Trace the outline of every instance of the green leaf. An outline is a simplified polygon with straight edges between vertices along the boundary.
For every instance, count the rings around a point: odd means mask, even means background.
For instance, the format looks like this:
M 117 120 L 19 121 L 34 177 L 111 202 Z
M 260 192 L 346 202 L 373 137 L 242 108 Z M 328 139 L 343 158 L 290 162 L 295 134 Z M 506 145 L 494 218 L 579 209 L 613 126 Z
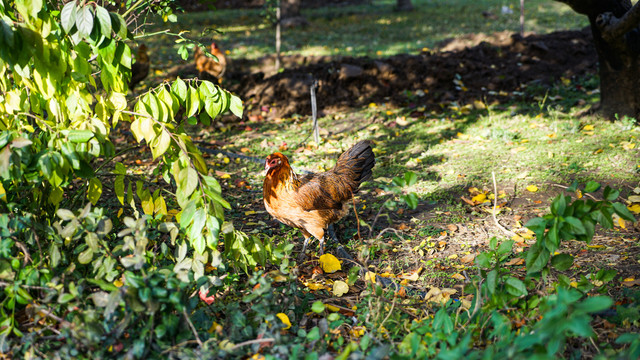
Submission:
M 549 260 L 550 256 L 550 252 L 543 246 L 542 247 L 538 241 L 529 248 L 527 254 L 526 261 L 527 273 L 529 274 L 541 271 L 547 264 Z
M 197 113 L 199 109 L 200 103 L 200 98 L 199 98 L 197 90 L 190 86 L 189 87 L 187 92 L 186 107 L 186 117 L 190 117 Z
M 111 28 L 112 30 L 111 22 L 111 18 L 108 11 L 104 8 L 100 6 L 96 6 L 96 18 L 98 19 L 102 36 L 109 37 L 111 36 Z
M 93 139 L 94 133 L 90 130 L 70 130 L 68 136 L 68 140 L 73 143 L 85 143 L 91 139 L 92 137 Z
M 528 292 L 524 283 L 520 280 L 516 278 L 512 277 L 508 277 L 505 283 L 507 292 L 512 295 L 518 297 L 524 296 L 528 294 Z
M 90 5 L 86 5 L 79 9 L 77 13 L 76 24 L 79 34 L 83 37 L 88 37 L 92 30 L 94 21 L 94 16 Z
M 109 14 L 111 18 L 111 22 L 112 26 L 113 29 L 120 38 L 123 39 L 127 38 L 128 34 L 128 31 L 127 27 L 126 22 L 123 17 L 119 14 L 110 12 Z
M 411 186 L 415 184 L 416 183 L 418 179 L 417 175 L 413 172 L 409 171 L 406 171 L 404 175 L 405 182 L 407 186 Z
M 633 222 L 635 222 L 635 218 L 633 215 L 624 204 L 617 202 L 616 203 L 612 203 L 613 209 L 616 214 L 625 220 Z
M 488 253 L 484 252 L 478 255 L 475 260 L 476 264 L 478 264 L 481 268 L 485 268 L 486 269 L 491 267 L 490 259 L 491 259 L 490 255 Z
M 618 197 L 620 193 L 618 190 L 614 190 L 608 186 L 606 186 L 603 192 L 603 197 L 607 200 L 611 201 L 615 201 Z
M 560 194 L 552 201 L 551 208 L 551 213 L 555 215 L 560 216 L 564 215 L 564 213 L 567 204 L 566 199 L 564 195 Z
M 599 190 L 600 186 L 600 184 L 594 181 L 589 181 L 585 186 L 584 192 L 587 193 L 595 192 L 595 191 Z
M 498 255 L 505 255 L 511 252 L 514 242 L 513 240 L 508 240 L 501 243 L 496 251 Z
M 320 339 L 320 332 L 318 327 L 317 326 L 313 328 L 312 328 L 306 336 L 306 339 L 310 342 L 316 341 Z
M 551 259 L 551 265 L 555 268 L 560 271 L 563 271 L 568 269 L 573 265 L 574 257 L 569 254 L 560 254 L 553 256 Z
M 171 144 L 171 138 L 167 131 L 168 130 L 162 130 L 159 137 L 158 135 L 151 143 L 150 147 L 152 151 L 152 155 L 154 160 L 165 153 L 169 148 Z
M 76 20 L 76 16 L 77 10 L 75 1 L 70 1 L 64 6 L 61 12 L 60 17 L 61 24 L 63 29 L 66 33 L 70 33 L 71 30 L 75 24 Z
M 608 309 L 613 305 L 613 301 L 610 297 L 604 296 L 596 296 L 592 297 L 589 297 L 580 303 L 575 305 L 575 309 L 583 311 L 587 313 L 592 313 L 597 312 Z
M 243 112 L 243 107 L 242 100 L 237 96 L 233 94 L 231 94 L 231 98 L 229 108 L 231 112 L 235 115 L 240 118 L 242 118 Z
M 99 179 L 94 177 L 90 179 L 87 197 L 92 204 L 95 205 L 100 198 L 102 193 L 102 185 Z
M 312 305 L 311 310 L 316 313 L 318 314 L 322 313 L 325 309 L 325 305 L 321 302 L 323 301 L 315 301 Z
M 578 235 L 582 235 L 586 233 L 586 230 L 580 219 L 570 216 L 569 216 L 564 219 L 566 223 L 566 224 L 570 225 L 568 227 L 568 231 L 573 234 Z
M 491 295 L 495 294 L 495 293 L 497 286 L 497 281 L 498 273 L 496 269 L 490 271 L 487 275 L 486 281 L 487 289 Z
M 414 192 L 409 194 L 404 195 L 400 196 L 410 209 L 416 209 L 419 201 L 417 196 Z
M 117 198 L 121 205 L 124 205 L 125 185 L 124 187 L 124 175 L 117 175 L 114 181 L 114 190 Z
M 441 308 L 436 314 L 433 321 L 433 327 L 436 329 L 442 330 L 445 334 L 449 334 L 453 331 L 454 327 L 453 321 L 449 315 L 444 308 Z
M 85 251 L 81 252 L 78 256 L 78 261 L 82 264 L 88 264 L 93 258 L 93 251 L 89 246 Z
M 188 89 L 187 86 L 183 80 L 179 77 L 177 77 L 177 78 L 173 83 L 171 87 L 171 91 L 180 101 L 182 105 L 186 102 Z

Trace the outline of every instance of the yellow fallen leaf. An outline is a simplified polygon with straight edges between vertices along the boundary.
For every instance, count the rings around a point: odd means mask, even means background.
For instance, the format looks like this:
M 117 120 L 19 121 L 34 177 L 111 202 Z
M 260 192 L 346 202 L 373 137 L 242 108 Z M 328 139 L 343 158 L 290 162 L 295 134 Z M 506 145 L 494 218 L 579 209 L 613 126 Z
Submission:
M 527 190 L 531 192 L 536 192 L 538 191 L 538 187 L 535 185 L 530 185 L 526 187 Z
M 314 282 L 304 282 L 303 284 L 309 289 L 313 291 L 320 290 L 329 290 L 331 289 L 327 286 L 323 284 Z
M 605 248 L 605 246 L 603 245 L 585 245 L 589 248 L 594 249 L 598 249 Z
M 334 282 L 333 287 L 333 294 L 336 296 L 340 297 L 345 294 L 349 291 L 349 287 L 348 284 L 343 281 L 338 280 Z
M 320 256 L 319 260 L 320 266 L 324 272 L 329 273 L 333 273 L 339 270 L 341 270 L 341 264 L 340 262 L 334 255 L 330 254 L 325 254 L 321 256 Z
M 245 216 L 247 216 L 251 215 L 256 214 L 256 211 L 251 210 L 249 211 L 245 211 Z
M 632 195 L 628 197 L 628 201 L 632 202 L 633 203 L 640 203 L 640 195 Z
M 593 152 L 594 156 L 596 154 L 602 153 L 603 151 L 603 149 L 601 148 Z
M 286 325 L 284 329 L 288 329 L 292 326 L 290 321 L 287 315 L 283 313 L 279 313 L 275 315 Z
M 594 126 L 592 125 L 585 125 L 583 128 L 583 130 L 587 131 L 591 131 L 594 130 Z
M 368 282 L 376 283 L 376 274 L 373 272 L 370 271 L 365 274 L 365 281 L 370 281 Z
M 636 214 L 639 214 L 640 212 L 640 204 L 636 204 L 626 207 L 632 212 Z
M 486 201 L 487 197 L 484 193 L 480 193 L 472 198 L 471 200 L 476 203 L 482 203 Z
M 366 330 L 366 327 L 364 326 L 355 326 L 357 327 L 353 327 L 349 332 L 352 336 L 356 337 L 360 337 L 364 335 Z
M 123 286 L 123 282 L 119 279 L 117 279 L 113 281 L 113 284 L 117 287 L 121 287 Z
M 399 278 L 404 279 L 411 281 L 417 281 L 421 272 L 424 269 L 421 267 L 416 270 L 408 273 L 405 273 L 399 276 Z
M 465 277 L 462 275 L 458 273 L 451 275 L 452 278 L 459 280 L 465 280 Z

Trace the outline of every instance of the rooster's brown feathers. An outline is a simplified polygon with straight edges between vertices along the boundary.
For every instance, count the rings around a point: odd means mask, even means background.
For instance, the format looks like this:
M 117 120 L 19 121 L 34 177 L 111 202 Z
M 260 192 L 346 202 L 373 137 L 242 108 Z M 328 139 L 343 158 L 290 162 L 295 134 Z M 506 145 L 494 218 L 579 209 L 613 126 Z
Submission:
M 131 71 L 132 75 L 131 79 L 129 83 L 129 89 L 133 91 L 135 86 L 149 75 L 150 63 L 149 57 L 147 53 L 147 48 L 145 44 L 140 44 L 138 48 L 137 53 L 135 57 L 136 61 L 132 64 Z
M 216 79 L 220 79 L 225 73 L 227 64 L 227 60 L 224 54 L 217 45 L 216 43 L 211 43 L 210 53 L 215 56 L 215 58 L 207 56 L 197 45 L 194 55 L 194 58 L 197 70 L 199 71 L 201 77 L 208 75 Z
M 265 168 L 267 172 L 263 185 L 264 204 L 267 211 L 278 220 L 283 223 L 301 230 L 305 238 L 305 249 L 311 235 L 317 238 L 320 242 L 322 252 L 325 230 L 329 224 L 335 223 L 347 214 L 349 206 L 348 201 L 358 189 L 361 183 L 372 177 L 372 169 L 375 164 L 375 157 L 368 141 L 360 141 L 339 157 L 334 168 L 322 173 L 313 173 L 302 176 L 294 173 L 289 164 L 287 157 L 280 153 L 271 154 L 267 158 Z

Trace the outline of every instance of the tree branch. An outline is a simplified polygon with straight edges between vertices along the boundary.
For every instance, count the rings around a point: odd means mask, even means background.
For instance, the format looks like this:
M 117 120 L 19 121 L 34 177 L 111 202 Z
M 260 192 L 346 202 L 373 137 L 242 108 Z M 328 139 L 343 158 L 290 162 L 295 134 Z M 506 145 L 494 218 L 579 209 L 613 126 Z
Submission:
M 608 42 L 613 42 L 620 39 L 627 33 L 637 27 L 640 22 L 640 7 L 637 2 L 635 5 L 620 18 L 618 18 L 611 12 L 603 13 L 597 16 L 596 23 L 602 33 L 603 38 Z

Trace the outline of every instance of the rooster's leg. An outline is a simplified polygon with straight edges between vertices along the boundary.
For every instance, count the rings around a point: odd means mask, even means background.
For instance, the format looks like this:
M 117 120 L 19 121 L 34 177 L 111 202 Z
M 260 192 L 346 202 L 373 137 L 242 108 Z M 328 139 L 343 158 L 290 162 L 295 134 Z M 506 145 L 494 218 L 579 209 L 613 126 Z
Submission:
M 306 250 L 306 248 L 310 240 L 310 236 L 306 236 L 304 240 L 302 252 L 302 254 L 305 254 Z
M 322 237 L 319 241 L 320 245 L 319 246 L 319 254 L 322 255 L 323 255 L 323 253 L 324 237 Z
M 337 244 L 340 244 L 340 242 L 337 237 L 336 234 L 333 224 L 329 224 L 327 228 L 327 232 L 329 235 L 331 240 Z

